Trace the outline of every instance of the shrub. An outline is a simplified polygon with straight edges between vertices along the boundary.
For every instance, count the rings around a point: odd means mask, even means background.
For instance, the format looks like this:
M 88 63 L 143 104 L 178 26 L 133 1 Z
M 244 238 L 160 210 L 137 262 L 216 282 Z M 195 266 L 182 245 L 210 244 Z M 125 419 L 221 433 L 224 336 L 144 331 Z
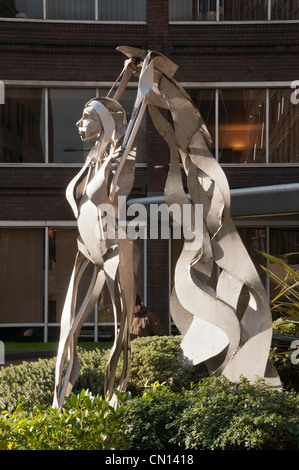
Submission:
M 98 450 L 125 449 L 124 436 L 121 424 L 124 411 L 125 394 L 117 394 L 118 398 L 122 403 L 115 409 L 109 405 L 107 396 L 104 400 L 100 395 L 95 397 L 89 392 L 83 390 L 79 395 L 71 394 L 62 410 L 48 409 L 40 405 L 35 405 L 31 411 L 24 409 L 25 399 L 21 401 L 14 413 L 3 411 L 0 420 L 0 450 Z
M 184 388 L 189 388 L 191 382 L 197 382 L 207 375 L 207 370 L 199 366 L 193 366 L 186 362 L 183 358 L 180 347 L 182 336 L 157 336 L 153 337 L 138 338 L 132 342 L 131 361 L 131 371 L 128 386 L 128 390 L 135 396 L 142 394 L 147 383 L 152 384 L 156 382 L 167 384 L 173 391 L 178 391 Z
M 128 445 L 133 449 L 160 449 L 239 450 L 248 449 L 265 450 L 287 450 L 299 448 L 299 421 L 298 414 L 299 398 L 295 393 L 275 391 L 261 382 L 250 384 L 246 379 L 242 379 L 239 384 L 232 383 L 223 377 L 203 379 L 196 388 L 175 394 L 164 387 L 153 388 L 141 397 L 127 403 L 125 411 L 125 422 L 128 432 Z
M 180 356 L 180 347 L 181 337 L 164 337 L 138 338 L 132 342 L 132 349 L 131 360 L 132 366 L 127 390 L 134 396 L 142 393 L 146 383 L 165 382 L 175 390 L 179 390 L 183 387 L 189 387 L 190 382 L 200 380 L 204 373 L 200 368 L 184 364 Z M 39 361 L 30 363 L 26 362 L 20 365 L 7 367 L 0 370 L 0 410 L 5 409 L 11 411 L 17 406 L 21 397 L 25 397 L 26 401 L 24 405 L 31 409 L 37 402 L 41 405 L 50 405 L 53 397 L 55 364 L 55 359 L 40 359 Z M 89 390 L 94 395 L 103 394 L 104 390 L 105 371 L 110 351 L 99 349 L 86 351 L 79 348 L 78 353 L 80 361 L 80 373 L 73 389 L 74 394 L 78 394 L 82 389 Z M 121 367 L 121 360 L 116 374 L 116 381 L 119 378 Z

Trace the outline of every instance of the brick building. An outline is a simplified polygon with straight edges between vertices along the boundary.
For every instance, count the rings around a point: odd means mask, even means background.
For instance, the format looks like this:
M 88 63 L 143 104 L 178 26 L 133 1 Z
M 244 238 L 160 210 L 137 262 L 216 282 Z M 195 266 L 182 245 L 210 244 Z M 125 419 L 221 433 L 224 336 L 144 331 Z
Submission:
M 88 151 L 79 139 L 75 125 L 86 102 L 93 97 L 105 95 L 121 72 L 125 57 L 115 49 L 119 44 L 154 50 L 165 54 L 179 66 L 175 77 L 188 91 L 202 113 L 213 139 L 213 152 L 225 171 L 232 191 L 232 209 L 237 227 L 271 295 L 272 285 L 259 266 L 266 261 L 255 250 L 260 249 L 278 256 L 299 251 L 298 187 L 299 183 L 299 111 L 295 81 L 299 79 L 299 0 L 62 0 L 0 0 L 0 76 L 5 88 L 5 102 L 0 107 L 0 338 L 16 338 L 31 330 L 37 339 L 57 339 L 61 311 L 76 250 L 76 222 L 65 198 L 65 187 L 81 166 Z M 159 315 L 165 328 L 170 331 L 169 298 L 173 268 L 179 246 L 174 240 L 145 240 L 137 241 L 141 260 L 136 270 L 137 287 L 150 309 Z M 169 160 L 168 148 L 156 131 L 147 115 L 140 130 L 138 159 L 135 183 L 130 200 L 162 201 Z M 108 297 L 105 291 L 84 329 L 96 339 L 110 332 L 112 319 Z M 131 83 L 121 102 L 129 114 L 132 106 L 136 83 Z M 299 263 L 296 254 L 286 258 L 289 263 Z

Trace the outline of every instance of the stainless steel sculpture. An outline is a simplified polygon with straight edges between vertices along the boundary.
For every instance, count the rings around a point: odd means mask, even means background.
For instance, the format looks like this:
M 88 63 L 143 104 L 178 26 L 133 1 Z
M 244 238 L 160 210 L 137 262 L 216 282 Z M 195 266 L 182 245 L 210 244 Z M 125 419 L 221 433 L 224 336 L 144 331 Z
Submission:
M 203 204 L 203 233 L 197 233 L 193 226 L 194 240 L 186 240 L 175 270 L 175 281 L 170 303 L 172 317 L 183 336 L 182 349 L 185 355 L 194 364 L 205 363 L 211 375 L 224 375 L 234 382 L 242 375 L 253 381 L 260 376 L 275 387 L 280 387 L 280 378 L 268 359 L 272 335 L 272 322 L 269 304 L 264 288 L 255 268 L 240 238 L 230 215 L 230 191 L 225 174 L 210 151 L 211 138 L 200 114 L 187 93 L 173 77 L 177 69 L 175 64 L 159 53 L 124 46 L 117 49 L 128 57 L 121 75 L 106 97 L 95 98 L 86 104 L 82 118 L 77 124 L 83 139 L 96 141 L 83 167 L 67 188 L 67 198 L 78 221 L 78 252 L 63 311 L 55 377 L 54 406 L 61 407 L 79 374 L 79 363 L 76 351 L 77 338 L 84 320 L 93 308 L 106 281 L 114 307 L 115 323 L 115 338 L 106 371 L 105 393 L 114 394 L 116 368 L 121 354 L 123 354 L 123 368 L 118 388 L 125 390 L 129 374 L 129 328 L 135 299 L 132 240 L 120 233 L 116 200 L 119 195 L 128 196 L 134 183 L 135 151 L 133 144 L 142 117 L 147 106 L 155 127 L 168 144 L 170 151 L 170 164 L 165 190 L 166 205 L 178 204 L 190 206 L 193 216 L 196 204 Z M 139 78 L 134 109 L 129 123 L 126 123 L 125 114 L 118 101 L 133 74 Z M 81 276 L 89 263 L 94 264 L 94 275 L 83 303 L 77 310 L 76 301 Z M 219 274 L 216 287 L 211 284 L 212 272 L 216 265 Z M 188 196 L 182 182 L 181 165 L 187 176 Z M 172 125 L 164 116 L 160 109 L 171 112 Z M 114 219 L 114 231 L 109 230 L 109 217 Z M 117 331 L 117 311 L 120 311 L 120 327 Z

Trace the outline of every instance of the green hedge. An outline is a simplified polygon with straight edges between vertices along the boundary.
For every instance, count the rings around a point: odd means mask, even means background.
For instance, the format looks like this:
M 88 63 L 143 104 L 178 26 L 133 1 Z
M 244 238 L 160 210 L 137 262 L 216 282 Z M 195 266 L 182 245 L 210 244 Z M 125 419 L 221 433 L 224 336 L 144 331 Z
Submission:
M 124 424 L 127 430 L 128 446 L 133 449 L 152 450 L 156 449 L 181 450 L 191 449 L 200 450 L 299 450 L 299 396 L 294 392 L 278 392 L 267 386 L 262 381 L 251 385 L 244 377 L 238 384 L 229 382 L 225 377 L 203 379 L 194 389 L 176 393 L 163 386 L 153 387 L 142 396 L 126 403 Z
M 109 450 L 113 449 L 124 450 L 237 450 L 299 450 L 299 396 L 293 392 L 277 392 L 261 382 L 250 384 L 244 378 L 238 383 L 232 383 L 223 377 L 204 379 L 190 390 L 176 392 L 167 387 L 156 383 L 147 389 L 142 396 L 126 400 L 126 394 L 117 393 L 121 404 L 115 408 L 109 405 L 108 400 L 99 395 L 94 397 L 88 392 L 83 391 L 77 396 L 73 394 L 67 399 L 65 407 L 60 411 L 36 405 L 28 412 L 24 398 L 13 413 L 3 411 L 0 420 L 0 450 Z
M 181 336 L 165 337 L 138 338 L 132 342 L 131 365 L 130 378 L 127 389 L 134 396 L 142 394 L 145 384 L 157 382 L 165 383 L 175 390 L 179 390 L 183 387 L 189 387 L 191 381 L 197 382 L 207 373 L 199 367 L 190 366 L 182 361 L 180 350 Z M 52 401 L 54 385 L 55 359 L 42 359 L 31 363 L 25 362 L 17 366 L 9 366 L 0 370 L 0 410 L 6 410 L 13 411 L 18 404 L 21 397 L 25 397 L 28 409 L 32 408 L 36 403 L 43 405 L 49 405 Z M 80 370 L 79 377 L 72 392 L 78 394 L 83 389 L 88 390 L 95 396 L 104 392 L 105 370 L 110 351 L 101 349 L 87 351 L 79 348 Z M 120 362 L 117 379 L 120 373 L 121 361 Z
M 299 394 L 289 379 L 282 392 L 277 392 L 261 382 L 251 385 L 244 378 L 237 385 L 223 378 L 208 378 L 205 370 L 186 363 L 182 360 L 180 349 L 181 336 L 169 337 L 139 338 L 132 343 L 132 364 L 128 391 L 131 397 L 116 410 L 108 405 L 108 398 L 103 398 L 103 386 L 109 351 L 97 350 L 79 352 L 81 366 L 79 378 L 65 408 L 61 412 L 51 409 L 54 380 L 55 359 L 46 360 L 4 368 L 0 372 L 0 448 L 5 449 L 150 449 L 225 449 L 298 449 L 299 433 Z M 290 367 L 290 361 L 279 362 L 276 356 L 275 360 L 286 378 Z M 298 365 L 291 365 L 293 373 L 298 383 Z M 123 402 L 125 395 L 119 395 Z

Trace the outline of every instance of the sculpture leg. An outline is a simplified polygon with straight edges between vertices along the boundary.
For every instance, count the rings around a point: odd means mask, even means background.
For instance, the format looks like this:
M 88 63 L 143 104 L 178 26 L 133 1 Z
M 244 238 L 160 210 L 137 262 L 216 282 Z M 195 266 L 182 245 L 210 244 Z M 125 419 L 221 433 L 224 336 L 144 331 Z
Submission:
M 135 303 L 135 287 L 133 263 L 133 244 L 132 240 L 121 240 L 119 244 L 119 261 L 117 264 L 115 259 L 111 258 L 105 262 L 104 269 L 106 273 L 106 278 L 107 282 L 115 308 L 115 321 L 117 325 L 116 311 L 117 307 L 116 302 L 117 297 L 120 301 L 120 326 L 115 338 L 114 344 L 111 350 L 109 360 L 106 368 L 105 387 L 105 394 L 108 393 L 112 398 L 115 382 L 116 368 L 121 355 L 123 352 L 123 366 L 118 386 L 118 389 L 123 391 L 126 389 L 130 368 L 130 364 L 129 355 L 130 351 L 129 342 L 129 332 L 131 320 Z M 117 296 L 114 289 L 117 289 Z
M 94 267 L 94 272 L 86 295 L 77 313 L 76 312 L 77 297 L 78 289 L 83 274 L 89 262 L 80 251 L 77 255 L 62 315 L 61 324 L 61 330 L 57 358 L 55 376 L 55 387 L 54 392 L 53 407 L 59 408 L 63 405 L 64 399 L 70 392 L 79 374 L 79 362 L 76 349 L 77 339 L 83 323 L 94 307 L 105 281 L 103 270 L 99 271 L 97 267 Z M 63 371 L 66 361 L 68 361 L 64 377 Z

